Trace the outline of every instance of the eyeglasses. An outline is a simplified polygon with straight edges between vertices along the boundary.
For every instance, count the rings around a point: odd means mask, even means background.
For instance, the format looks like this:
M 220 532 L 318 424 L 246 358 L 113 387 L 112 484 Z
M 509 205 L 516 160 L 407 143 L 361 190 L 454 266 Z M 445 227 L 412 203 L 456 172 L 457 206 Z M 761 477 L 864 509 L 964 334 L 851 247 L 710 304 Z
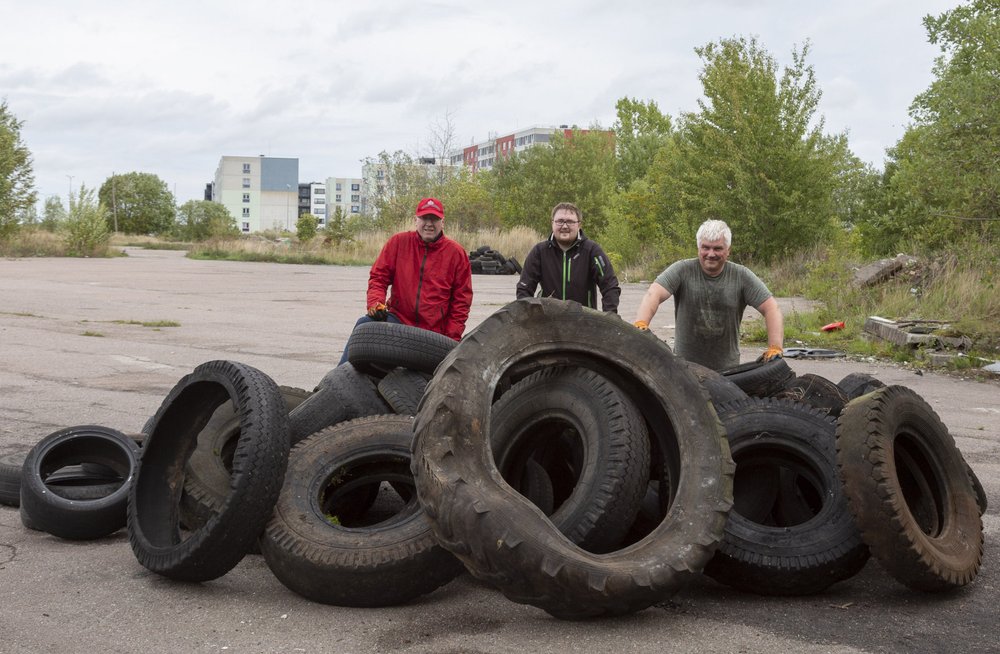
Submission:
M 443 219 L 433 214 L 425 214 L 416 216 L 417 219 L 427 222 L 437 222 Z
M 568 220 L 560 219 L 558 220 L 552 220 L 553 224 L 559 226 L 569 226 L 578 224 L 579 221 L 575 220 Z

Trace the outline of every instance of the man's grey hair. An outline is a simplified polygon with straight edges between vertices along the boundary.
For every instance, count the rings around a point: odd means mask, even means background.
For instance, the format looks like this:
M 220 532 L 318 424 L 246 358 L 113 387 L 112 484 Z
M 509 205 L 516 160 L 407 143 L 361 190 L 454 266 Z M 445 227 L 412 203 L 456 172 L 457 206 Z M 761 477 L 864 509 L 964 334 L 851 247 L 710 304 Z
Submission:
M 726 247 L 731 247 L 732 233 L 730 228 L 724 221 L 711 219 L 704 222 L 699 228 L 696 235 L 696 244 L 699 249 L 702 242 L 712 242 L 724 238 Z

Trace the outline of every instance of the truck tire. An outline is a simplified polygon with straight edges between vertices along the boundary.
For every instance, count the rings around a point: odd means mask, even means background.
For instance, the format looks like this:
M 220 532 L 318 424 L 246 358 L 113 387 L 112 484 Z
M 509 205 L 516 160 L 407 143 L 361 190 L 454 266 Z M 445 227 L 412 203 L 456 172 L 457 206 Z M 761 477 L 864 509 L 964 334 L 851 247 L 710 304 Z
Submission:
M 543 466 L 551 482 L 554 465 L 570 465 L 570 479 L 565 488 L 553 488 L 554 511 L 549 518 L 559 531 L 584 550 L 594 553 L 608 552 L 618 547 L 635 519 L 648 485 L 650 464 L 650 439 L 645 423 L 635 407 L 614 384 L 592 371 L 579 368 L 550 368 L 535 373 L 517 383 L 494 403 L 491 416 L 493 457 L 502 476 L 517 489 L 530 460 Z M 554 446 L 556 461 L 534 456 Z
M 410 469 L 412 417 L 398 415 L 383 415 L 356 419 L 322 430 L 299 443 L 292 451 L 284 486 L 260 544 L 267 565 L 285 586 L 308 599 L 326 604 L 357 607 L 376 607 L 400 604 L 433 591 L 459 574 L 463 567 L 452 555 L 436 543 L 428 521 L 416 498 Z M 370 516 L 367 511 L 346 518 L 342 508 L 350 509 L 350 498 L 358 489 L 381 488 L 381 494 L 392 496 L 387 502 L 389 515 Z M 398 498 L 396 489 L 406 489 Z
M 432 374 L 442 359 L 456 346 L 457 342 L 446 336 L 416 327 L 388 322 L 367 322 L 356 327 L 349 338 L 347 346 L 348 352 L 348 361 L 362 372 L 371 372 L 381 375 L 397 366 Z
M 130 488 L 128 508 L 129 542 L 139 563 L 151 571 L 176 580 L 205 581 L 218 578 L 236 566 L 254 544 L 266 524 L 281 488 L 289 451 L 288 418 L 280 390 L 271 378 L 253 367 L 232 361 L 211 361 L 198 366 L 175 385 L 159 407 L 142 451 L 142 464 Z M 230 491 L 218 513 L 213 514 L 205 524 L 182 536 L 179 512 L 186 464 L 197 443 L 197 437 L 219 406 L 231 400 L 240 419 L 240 431 L 233 457 Z
M 309 435 L 340 422 L 364 416 L 388 413 L 389 408 L 379 395 L 374 381 L 367 375 L 360 372 L 349 362 L 338 366 L 326 374 L 311 395 L 288 413 L 291 444 L 295 444 Z
M 906 586 L 928 592 L 948 591 L 971 583 L 978 574 L 983 554 L 983 528 L 976 497 L 966 464 L 947 429 L 933 410 L 917 393 L 907 387 L 891 385 L 854 399 L 844 409 L 837 427 L 837 459 L 851 509 L 871 552 L 891 575 Z
M 721 538 L 732 499 L 733 466 L 722 426 L 704 389 L 660 339 L 626 326 L 618 317 L 587 309 L 576 303 L 542 298 L 525 298 L 496 311 L 469 333 L 442 363 L 428 387 L 415 423 L 413 470 L 417 491 L 439 542 L 459 557 L 473 575 L 494 585 L 513 601 L 535 605 L 561 619 L 577 619 L 634 612 L 666 599 L 703 569 Z M 586 552 L 565 539 L 538 508 L 503 481 L 495 468 L 490 441 L 492 402 L 495 389 L 505 378 L 528 374 L 553 365 L 579 366 L 594 370 L 617 385 L 636 404 L 662 449 L 677 463 L 673 501 L 664 519 L 650 534 L 630 547 L 599 555 Z
M 786 399 L 750 398 L 720 407 L 719 416 L 726 428 L 733 459 L 736 463 L 734 510 L 730 512 L 722 544 L 704 572 L 720 582 L 748 592 L 766 595 L 802 595 L 820 592 L 834 583 L 855 575 L 866 563 L 869 553 L 854 522 L 837 472 L 835 442 L 836 422 L 821 411 Z M 784 470 L 809 482 L 820 501 L 816 511 L 803 521 L 790 523 L 773 520 L 756 500 L 749 502 L 750 509 L 745 511 L 738 493 L 744 489 L 754 491 L 762 487 L 773 497 L 780 475 Z

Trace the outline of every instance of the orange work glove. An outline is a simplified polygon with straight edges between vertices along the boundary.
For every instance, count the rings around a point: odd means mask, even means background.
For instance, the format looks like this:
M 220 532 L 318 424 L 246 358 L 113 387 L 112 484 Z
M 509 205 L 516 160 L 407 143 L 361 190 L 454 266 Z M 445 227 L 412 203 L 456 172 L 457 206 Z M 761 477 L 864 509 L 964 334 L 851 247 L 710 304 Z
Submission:
M 778 359 L 782 358 L 783 352 L 783 348 L 778 346 L 770 346 L 762 356 L 761 359 L 766 362 L 774 359 Z
M 649 327 L 648 321 L 638 320 L 633 323 L 636 328 L 643 331 L 648 331 Z
M 379 303 L 369 308 L 367 313 L 369 317 L 376 321 L 387 321 L 387 307 L 385 303 Z

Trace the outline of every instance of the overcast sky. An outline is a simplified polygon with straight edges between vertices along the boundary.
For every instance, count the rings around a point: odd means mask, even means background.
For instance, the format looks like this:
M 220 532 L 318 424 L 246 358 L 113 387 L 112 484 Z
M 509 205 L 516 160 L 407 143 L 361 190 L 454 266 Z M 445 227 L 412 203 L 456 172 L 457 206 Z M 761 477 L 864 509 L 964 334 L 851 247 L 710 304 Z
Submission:
M 616 100 L 625 96 L 654 101 L 670 116 L 697 109 L 702 63 L 693 49 L 720 38 L 752 36 L 784 66 L 793 48 L 811 40 L 810 63 L 824 95 L 819 109 L 828 133 L 847 131 L 854 154 L 881 168 L 885 151 L 903 135 L 912 98 L 928 86 L 938 49 L 928 43 L 921 18 L 958 6 L 957 0 L 781 0 L 507 1 L 445 0 L 430 2 L 375 0 L 290 2 L 190 0 L 101 1 L 0 0 L 0 96 L 23 124 L 22 137 L 32 152 L 40 200 L 55 193 L 65 198 L 71 184 L 98 188 L 112 172 L 154 172 L 176 193 L 178 203 L 200 198 L 222 155 L 298 157 L 300 181 L 324 181 L 328 176 L 360 177 L 361 159 L 386 151 L 426 152 L 432 127 L 450 115 L 458 147 L 531 126 L 614 124 Z

